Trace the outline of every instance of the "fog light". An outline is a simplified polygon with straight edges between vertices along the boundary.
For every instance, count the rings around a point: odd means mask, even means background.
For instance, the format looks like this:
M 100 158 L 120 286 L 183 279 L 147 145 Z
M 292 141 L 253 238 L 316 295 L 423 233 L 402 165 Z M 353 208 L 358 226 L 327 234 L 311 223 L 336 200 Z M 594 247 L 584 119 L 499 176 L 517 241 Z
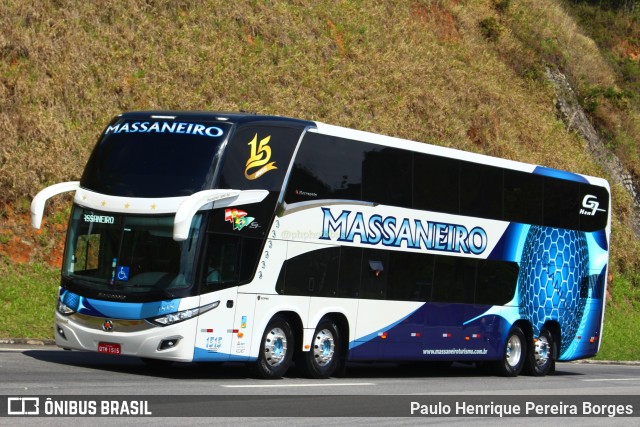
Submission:
M 63 329 L 60 326 L 56 325 L 57 332 L 60 337 L 66 340 L 67 340 L 66 336 Z
M 161 351 L 171 349 L 177 346 L 181 338 L 182 337 L 175 337 L 171 338 L 168 338 L 161 341 L 158 348 L 158 351 Z

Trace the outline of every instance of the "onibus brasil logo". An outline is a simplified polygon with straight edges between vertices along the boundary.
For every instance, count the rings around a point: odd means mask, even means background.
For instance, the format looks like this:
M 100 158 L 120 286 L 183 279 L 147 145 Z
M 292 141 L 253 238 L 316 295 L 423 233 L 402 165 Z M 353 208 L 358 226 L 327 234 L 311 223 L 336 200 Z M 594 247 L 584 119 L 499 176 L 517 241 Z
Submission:
M 235 209 L 225 209 L 225 221 L 231 222 L 233 225 L 233 230 L 240 230 L 254 221 L 255 218 L 247 216 L 247 212 L 241 210 Z
M 270 135 L 262 139 L 258 142 L 257 132 L 253 139 L 248 144 L 251 148 L 251 154 L 246 163 L 245 174 L 246 179 L 250 180 L 254 180 L 260 177 L 268 171 L 276 169 L 275 162 L 270 162 L 271 152 L 271 147 L 268 145 L 270 141 Z M 249 173 L 257 168 L 259 168 L 255 172 Z

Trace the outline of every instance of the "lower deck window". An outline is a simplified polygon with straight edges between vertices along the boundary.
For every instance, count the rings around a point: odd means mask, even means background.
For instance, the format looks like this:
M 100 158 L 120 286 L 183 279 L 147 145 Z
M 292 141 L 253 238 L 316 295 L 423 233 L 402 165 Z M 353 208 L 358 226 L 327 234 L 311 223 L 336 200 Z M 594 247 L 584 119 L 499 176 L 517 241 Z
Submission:
M 498 305 L 505 305 L 514 298 L 519 270 L 518 263 L 512 262 L 486 260 L 449 256 L 347 247 L 332 247 L 323 249 L 317 249 L 289 259 L 284 264 L 277 283 L 277 290 L 279 294 L 294 295 L 392 300 Z

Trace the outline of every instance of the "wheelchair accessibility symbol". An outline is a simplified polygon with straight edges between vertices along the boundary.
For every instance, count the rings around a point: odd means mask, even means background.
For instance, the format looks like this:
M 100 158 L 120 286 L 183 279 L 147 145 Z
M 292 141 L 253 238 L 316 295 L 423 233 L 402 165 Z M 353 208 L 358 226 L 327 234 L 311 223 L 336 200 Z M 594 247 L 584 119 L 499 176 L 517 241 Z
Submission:
M 128 281 L 130 268 L 125 266 L 119 266 L 117 272 L 116 279 L 120 281 Z

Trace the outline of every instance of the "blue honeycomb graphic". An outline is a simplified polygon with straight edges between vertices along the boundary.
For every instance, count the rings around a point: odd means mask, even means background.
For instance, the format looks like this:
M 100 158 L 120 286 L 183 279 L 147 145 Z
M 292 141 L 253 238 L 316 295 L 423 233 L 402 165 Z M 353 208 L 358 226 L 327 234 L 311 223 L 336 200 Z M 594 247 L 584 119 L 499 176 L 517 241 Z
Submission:
M 585 234 L 581 232 L 532 225 L 526 239 L 522 256 L 522 267 L 518 278 L 519 288 L 520 315 L 531 321 L 536 336 L 547 320 L 556 320 L 560 322 L 562 338 L 560 348 L 560 354 L 564 353 L 574 340 L 584 313 L 588 291 L 588 248 Z
M 73 293 L 68 291 L 64 291 L 62 295 L 62 302 L 68 307 L 75 311 L 77 311 L 79 306 L 80 301 L 80 297 L 77 295 Z

